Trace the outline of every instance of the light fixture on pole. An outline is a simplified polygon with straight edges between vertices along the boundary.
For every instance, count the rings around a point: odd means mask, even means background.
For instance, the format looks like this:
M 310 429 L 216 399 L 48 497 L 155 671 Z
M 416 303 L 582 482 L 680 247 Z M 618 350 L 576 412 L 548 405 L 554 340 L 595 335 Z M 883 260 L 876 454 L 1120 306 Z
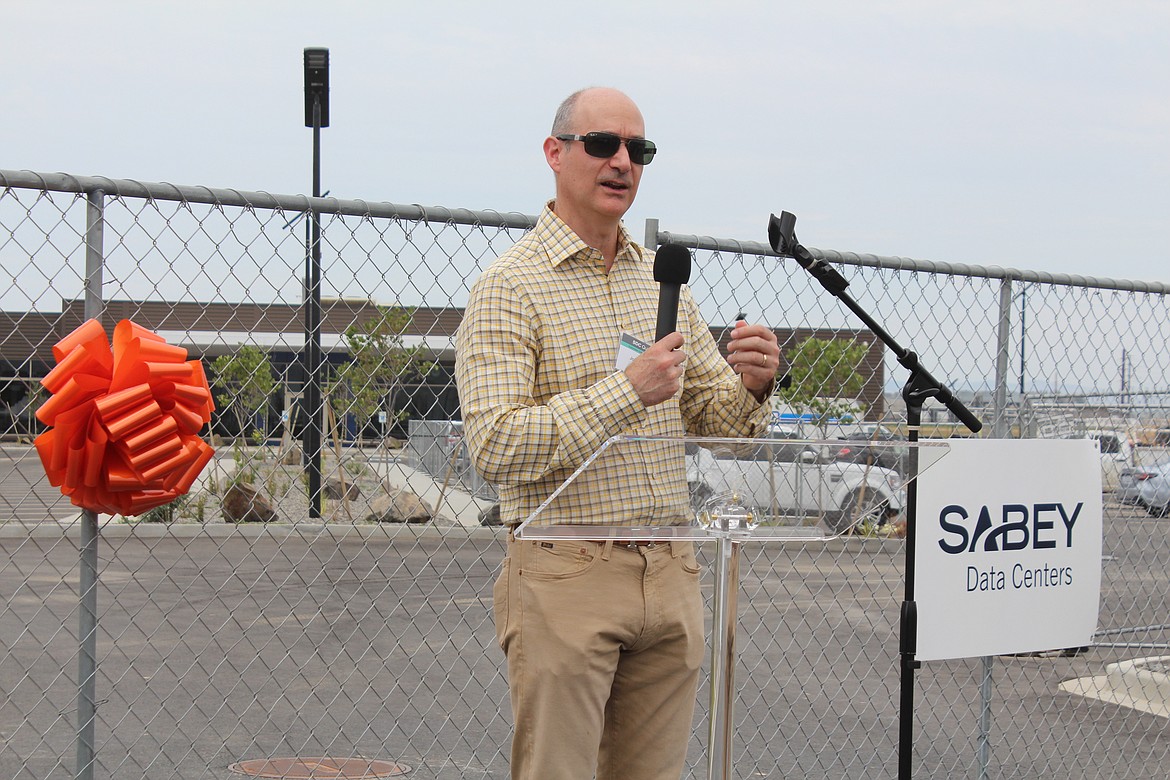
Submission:
M 320 218 L 319 213 L 314 207 L 311 211 L 310 232 L 306 254 L 304 310 L 305 334 L 305 383 L 302 401 L 306 414 L 306 424 L 303 434 L 304 459 L 308 480 L 309 516 L 315 519 L 321 518 L 322 491 L 321 472 L 323 406 L 321 388 L 322 376 L 321 323 L 321 275 Z M 329 53 L 327 48 L 305 48 L 304 56 L 305 126 L 313 128 L 313 198 L 320 198 L 320 128 L 329 126 Z

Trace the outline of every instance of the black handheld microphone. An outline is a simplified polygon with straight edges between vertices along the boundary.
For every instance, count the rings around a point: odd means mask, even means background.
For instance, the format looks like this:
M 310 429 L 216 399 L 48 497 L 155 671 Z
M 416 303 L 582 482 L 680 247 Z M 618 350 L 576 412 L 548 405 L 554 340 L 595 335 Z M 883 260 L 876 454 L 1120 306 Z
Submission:
M 676 244 L 667 243 L 659 247 L 655 256 L 653 271 L 654 280 L 660 284 L 660 291 L 655 342 L 676 330 L 681 285 L 688 282 L 691 270 L 691 255 L 686 247 Z

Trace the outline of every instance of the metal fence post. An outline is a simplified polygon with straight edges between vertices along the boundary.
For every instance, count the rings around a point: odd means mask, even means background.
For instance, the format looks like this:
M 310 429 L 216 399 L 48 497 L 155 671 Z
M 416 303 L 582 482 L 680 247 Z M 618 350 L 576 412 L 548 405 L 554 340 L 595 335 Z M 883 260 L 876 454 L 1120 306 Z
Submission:
M 1000 288 L 995 369 L 994 400 L 992 438 L 1007 438 L 1010 434 L 1007 407 L 1008 368 L 1010 352 L 1012 289 L 1012 279 L 1006 277 L 1001 281 Z
M 79 554 L 79 633 L 77 742 L 75 776 L 79 780 L 93 780 L 95 758 L 97 589 L 98 565 L 98 536 L 97 513 L 91 510 L 81 512 L 81 534 Z M 87 319 L 102 319 L 104 308 L 102 293 L 103 273 L 104 191 L 94 190 L 88 193 L 84 290 L 84 314 Z
M 1010 427 L 1007 412 L 1007 377 L 1010 346 L 1012 291 L 1012 279 L 1006 277 L 1001 281 L 1000 290 L 996 350 L 992 438 L 1010 438 Z M 980 701 L 977 744 L 977 755 L 980 780 L 988 780 L 991 750 L 990 736 L 991 728 L 991 702 L 993 691 L 992 676 L 995 659 L 989 655 L 981 658 Z
M 659 219 L 655 218 L 647 218 L 645 223 L 644 246 L 649 249 L 656 250 L 658 245 Z

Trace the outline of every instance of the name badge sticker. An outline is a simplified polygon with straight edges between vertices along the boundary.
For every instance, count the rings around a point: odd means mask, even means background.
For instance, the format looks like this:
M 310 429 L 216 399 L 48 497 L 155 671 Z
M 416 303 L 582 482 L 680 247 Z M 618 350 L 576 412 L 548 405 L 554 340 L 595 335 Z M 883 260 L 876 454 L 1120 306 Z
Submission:
M 631 334 L 623 332 L 620 337 L 616 355 L 615 366 L 618 371 L 624 371 L 629 364 L 649 347 L 649 344 L 637 338 Z

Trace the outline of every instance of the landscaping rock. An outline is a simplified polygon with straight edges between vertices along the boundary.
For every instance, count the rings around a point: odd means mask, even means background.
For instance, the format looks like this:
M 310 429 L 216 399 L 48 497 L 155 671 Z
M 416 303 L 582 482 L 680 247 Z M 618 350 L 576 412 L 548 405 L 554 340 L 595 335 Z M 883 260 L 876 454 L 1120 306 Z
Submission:
M 417 495 L 406 489 L 391 489 L 387 494 L 376 497 L 370 504 L 370 513 L 365 520 L 369 522 L 392 523 L 420 523 L 429 522 L 433 517 L 433 509 Z
M 495 503 L 490 506 L 479 513 L 478 518 L 480 526 L 501 526 L 500 511 L 499 503 Z
M 239 483 L 230 485 L 221 502 L 221 508 L 225 521 L 235 523 L 260 522 L 265 523 L 277 520 L 278 516 L 267 499 L 250 485 Z
M 362 494 L 356 482 L 346 480 L 344 490 L 343 489 L 341 480 L 337 478 L 330 478 L 326 480 L 324 488 L 324 494 L 327 499 L 340 500 L 344 497 L 351 501 L 355 500 Z

